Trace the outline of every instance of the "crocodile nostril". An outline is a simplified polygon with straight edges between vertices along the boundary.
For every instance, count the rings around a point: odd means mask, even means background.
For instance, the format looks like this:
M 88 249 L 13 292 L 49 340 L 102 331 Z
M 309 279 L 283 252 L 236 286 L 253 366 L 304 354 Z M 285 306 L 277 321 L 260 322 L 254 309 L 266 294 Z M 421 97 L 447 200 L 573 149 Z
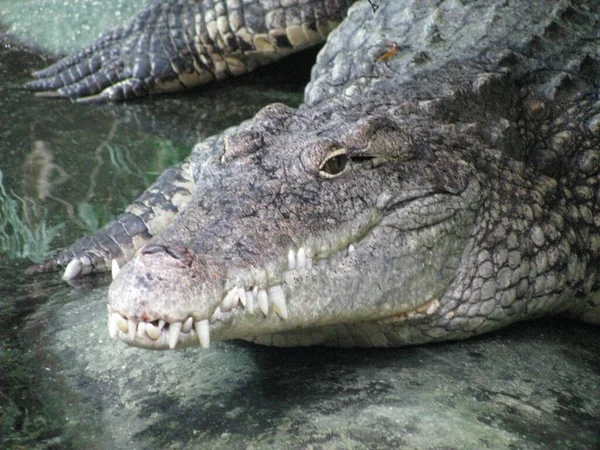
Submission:
M 174 246 L 170 247 L 166 247 L 166 251 L 169 255 L 178 260 L 182 260 L 184 261 L 190 259 L 191 256 L 189 251 L 188 248 L 181 246 Z
M 172 245 L 150 244 L 143 248 L 140 252 L 142 256 L 148 256 L 144 260 L 148 263 L 152 261 L 153 264 L 166 264 L 166 266 L 179 267 L 189 267 L 193 262 L 195 253 L 185 246 L 177 245 Z
M 142 247 L 141 254 L 144 255 L 149 255 L 164 252 L 167 250 L 165 246 L 161 245 L 153 244 L 149 245 L 148 245 L 143 248 Z

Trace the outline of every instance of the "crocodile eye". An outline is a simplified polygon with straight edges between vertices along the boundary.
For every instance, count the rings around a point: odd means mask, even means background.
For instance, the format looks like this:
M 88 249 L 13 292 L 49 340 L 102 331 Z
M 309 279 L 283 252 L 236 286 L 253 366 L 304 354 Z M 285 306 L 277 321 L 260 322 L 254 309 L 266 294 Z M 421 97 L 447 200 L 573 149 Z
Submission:
M 345 172 L 348 166 L 348 158 L 347 151 L 344 147 L 340 149 L 337 149 L 328 154 L 325 159 L 321 164 L 319 168 L 319 173 L 322 177 L 330 179 L 338 176 Z

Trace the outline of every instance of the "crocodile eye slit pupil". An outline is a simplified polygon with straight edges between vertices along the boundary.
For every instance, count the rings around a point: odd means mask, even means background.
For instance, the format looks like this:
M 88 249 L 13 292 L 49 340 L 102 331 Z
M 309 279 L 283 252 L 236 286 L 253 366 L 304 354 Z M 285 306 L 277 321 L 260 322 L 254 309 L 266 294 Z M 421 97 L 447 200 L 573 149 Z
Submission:
M 344 172 L 347 167 L 348 163 L 348 156 L 346 152 L 338 151 L 340 152 L 335 152 L 326 159 L 321 165 L 319 169 L 320 174 L 326 178 L 332 178 L 337 176 Z
M 347 163 L 347 159 L 346 155 L 339 155 L 331 158 L 326 161 L 324 165 L 322 170 L 324 170 L 330 174 L 335 175 L 343 171 Z

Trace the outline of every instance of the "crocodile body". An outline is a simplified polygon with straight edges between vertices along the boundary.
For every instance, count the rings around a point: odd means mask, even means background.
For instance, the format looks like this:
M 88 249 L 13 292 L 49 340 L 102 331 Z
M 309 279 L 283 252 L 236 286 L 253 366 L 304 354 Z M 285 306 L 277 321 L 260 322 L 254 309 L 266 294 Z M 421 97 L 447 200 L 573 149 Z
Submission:
M 600 6 L 594 1 L 505 2 L 500 0 L 423 2 L 406 1 L 382 2 L 375 13 L 367 3 L 356 3 L 320 53 L 301 108 L 269 105 L 247 122 L 197 144 L 188 160 L 164 173 L 121 217 L 93 238 L 83 239 L 38 269 L 45 270 L 66 264 L 65 279 L 112 267 L 115 277 L 109 291 L 109 333 L 133 345 L 150 348 L 173 348 L 194 345 L 208 346 L 212 339 L 246 339 L 273 345 L 397 346 L 470 337 L 520 321 L 556 313 L 600 324 L 600 98 Z

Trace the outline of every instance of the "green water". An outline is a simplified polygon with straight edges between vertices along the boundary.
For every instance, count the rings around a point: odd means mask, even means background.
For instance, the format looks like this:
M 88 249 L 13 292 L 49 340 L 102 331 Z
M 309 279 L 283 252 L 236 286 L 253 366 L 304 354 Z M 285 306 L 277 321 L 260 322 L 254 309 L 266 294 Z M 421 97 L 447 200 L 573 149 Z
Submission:
M 109 339 L 106 326 L 106 284 L 73 289 L 53 274 L 32 278 L 24 276 L 24 269 L 81 236 L 91 234 L 117 214 L 167 167 L 186 156 L 194 142 L 251 116 L 260 106 L 276 101 L 298 105 L 313 54 L 246 78 L 182 95 L 149 99 L 122 105 L 76 105 L 66 101 L 40 99 L 20 88 L 31 72 L 53 61 L 52 51 L 67 52 L 92 40 L 104 26 L 131 14 L 142 1 L 52 0 L 0 2 L 0 112 L 0 449 L 153 449 L 157 448 L 262 449 L 600 449 L 600 342 L 598 329 L 576 323 L 549 321 L 518 325 L 502 332 L 465 342 L 386 351 L 308 349 L 273 349 L 238 343 L 215 343 L 209 350 L 195 349 L 172 352 L 148 352 Z M 44 54 L 14 39 L 15 34 L 44 49 Z M 291 68 L 295 61 L 305 70 Z
M 65 54 L 71 53 L 92 42 L 101 32 L 131 17 L 141 8 L 153 2 L 152 0 L 0 0 L 0 22 L 8 32 L 18 36 L 23 41 L 31 43 L 48 52 Z

